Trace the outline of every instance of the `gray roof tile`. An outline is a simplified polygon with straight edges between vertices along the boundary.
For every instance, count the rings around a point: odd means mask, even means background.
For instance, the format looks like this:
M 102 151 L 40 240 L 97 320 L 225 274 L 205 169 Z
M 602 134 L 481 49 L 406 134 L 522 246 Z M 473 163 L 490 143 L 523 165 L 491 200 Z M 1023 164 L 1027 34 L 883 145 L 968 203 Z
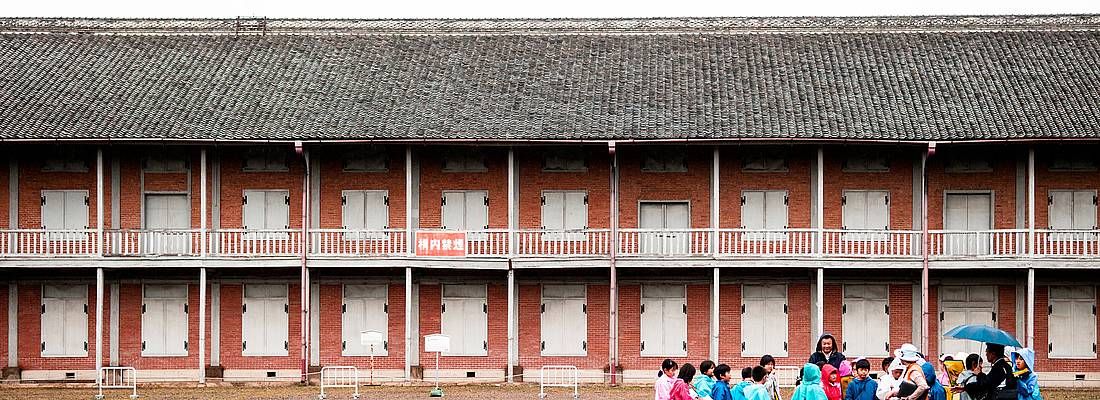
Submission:
M 783 138 L 905 141 L 1062 138 L 1100 138 L 1100 36 L 1096 16 L 891 18 L 558 20 L 447 21 L 265 20 L 259 34 L 233 34 L 235 20 L 0 20 L 0 69 L 0 139 L 71 139 L 296 140 L 359 139 L 400 140 L 726 139 Z

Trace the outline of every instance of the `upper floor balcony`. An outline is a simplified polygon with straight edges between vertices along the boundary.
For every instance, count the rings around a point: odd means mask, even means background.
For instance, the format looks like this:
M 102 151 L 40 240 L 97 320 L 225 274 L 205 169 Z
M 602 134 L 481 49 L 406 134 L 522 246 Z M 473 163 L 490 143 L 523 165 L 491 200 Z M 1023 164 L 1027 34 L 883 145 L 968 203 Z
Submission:
M 727 258 L 824 259 L 922 259 L 925 250 L 933 260 L 966 259 L 1083 258 L 1100 256 L 1100 230 L 1044 230 L 1010 229 L 974 231 L 930 230 L 926 239 L 921 231 L 903 230 L 792 229 L 763 230 L 724 229 L 643 229 L 519 230 L 495 229 L 467 231 L 385 229 L 381 230 L 323 229 L 302 230 L 288 229 L 255 230 L 221 229 L 204 232 L 198 229 L 132 230 L 105 230 L 101 236 L 95 229 L 63 230 L 0 230 L 0 258 L 71 257 L 194 258 L 290 258 L 305 255 L 312 258 L 444 258 L 457 257 L 480 258 L 609 258 L 614 250 L 616 258 L 716 259 Z

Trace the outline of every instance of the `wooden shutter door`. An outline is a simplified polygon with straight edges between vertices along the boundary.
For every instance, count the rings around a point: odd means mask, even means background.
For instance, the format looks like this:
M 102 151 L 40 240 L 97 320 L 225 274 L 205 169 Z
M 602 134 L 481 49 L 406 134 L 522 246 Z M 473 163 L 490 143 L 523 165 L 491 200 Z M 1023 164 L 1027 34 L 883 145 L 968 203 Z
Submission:
M 1073 342 L 1075 322 L 1073 320 L 1072 308 L 1072 303 L 1060 299 L 1056 300 L 1052 298 L 1049 303 L 1050 310 L 1048 332 L 1048 340 L 1051 347 L 1050 352 L 1050 357 L 1064 357 L 1072 355 L 1073 351 Z
M 87 229 L 90 224 L 89 221 L 88 209 L 89 205 L 84 202 L 88 198 L 87 191 L 65 191 L 65 203 L 64 219 L 65 217 L 64 229 L 70 229 L 74 230 Z
M 889 230 L 889 196 L 888 192 L 880 191 L 874 191 L 872 192 L 867 192 L 866 209 L 866 229 L 881 230 Z
M 743 200 L 741 208 L 742 228 L 749 229 L 765 229 L 765 197 L 764 192 L 754 191 L 746 191 L 742 193 Z
M 466 206 L 466 219 L 465 224 L 468 230 L 479 230 L 488 229 L 488 206 L 485 204 L 487 200 L 487 192 L 481 191 L 468 191 L 466 194 L 465 208 Z
M 1048 224 L 1051 229 L 1071 229 L 1074 225 L 1073 217 L 1074 211 L 1074 197 L 1073 192 L 1065 191 L 1049 191 L 1050 201 L 1048 207 Z
M 787 340 L 787 324 L 786 303 L 786 299 L 770 295 L 764 305 L 763 311 L 765 324 L 761 334 L 764 342 L 764 351 L 774 356 L 781 357 L 786 356 L 787 348 L 786 344 Z
M 365 207 L 365 201 L 363 191 L 342 191 L 342 197 L 343 201 L 342 208 L 342 224 L 344 229 L 353 230 L 359 230 L 364 229 L 365 223 L 364 213 Z
M 289 347 L 288 338 L 288 331 L 289 327 L 288 316 L 288 302 L 286 298 L 270 298 L 265 301 L 266 308 L 265 317 L 266 332 L 265 343 L 268 350 L 268 354 L 277 355 L 286 355 Z
M 658 298 L 650 298 L 642 297 L 641 302 L 641 306 L 644 310 L 640 316 L 640 331 L 641 347 L 640 354 L 643 356 L 651 356 L 664 355 L 664 336 L 663 332 L 664 302 Z
M 386 229 L 388 222 L 388 207 L 386 204 L 387 192 L 383 191 L 369 191 L 365 193 L 364 202 L 364 228 L 371 230 L 378 231 Z
M 841 352 L 855 356 L 861 356 L 865 354 L 864 343 L 868 341 L 867 328 L 867 324 L 864 300 L 859 298 L 849 298 L 847 296 L 844 300 L 844 306 L 842 322 L 843 324 L 843 342 L 841 346 Z M 851 290 L 845 287 L 845 291 Z
M 844 193 L 844 200 L 842 208 L 842 214 L 843 224 L 845 229 L 867 229 L 867 200 L 866 198 L 867 192 L 855 191 L 848 191 Z
M 765 205 L 765 228 L 771 230 L 778 230 L 785 229 L 788 224 L 788 213 L 786 201 L 787 192 L 783 191 L 770 191 L 766 192 Z
M 450 299 L 443 299 L 441 313 L 441 334 L 448 336 L 450 339 L 450 352 L 444 353 L 444 355 L 461 355 L 465 354 L 465 345 L 466 339 L 464 333 L 464 305 L 461 301 Z
M 265 312 L 263 302 L 259 300 L 250 298 L 247 296 L 243 298 L 241 323 L 242 325 L 242 355 L 261 355 L 265 349 L 265 344 L 263 332 L 265 327 L 264 324 L 264 316 Z
M 564 309 L 561 304 L 562 299 L 543 299 L 541 318 L 541 335 L 542 339 L 540 345 L 541 353 L 545 355 L 559 355 L 564 354 L 564 348 L 563 344 L 566 327 L 564 324 Z
M 564 218 L 565 208 L 564 193 L 555 191 L 548 191 L 543 193 L 544 201 L 542 207 L 542 223 L 543 229 L 552 230 L 558 230 L 565 229 Z
M 746 297 L 743 301 L 744 312 L 742 315 L 742 356 L 758 356 L 766 354 L 766 301 L 761 297 Z
M 466 204 L 465 206 L 466 196 L 461 192 L 443 192 L 442 222 L 442 229 L 453 230 L 466 230 L 467 228 L 465 223 L 466 219 L 465 214 Z M 452 340 L 452 347 L 455 345 L 454 340 Z
M 587 329 L 586 300 L 583 298 L 566 299 L 563 303 L 563 352 L 567 354 L 576 355 L 586 355 Z
M 967 230 L 967 224 L 968 218 L 967 195 L 963 194 L 947 194 L 945 202 L 945 230 L 956 230 L 958 231 Z
M 265 221 L 266 195 L 261 191 L 253 191 L 249 190 L 244 192 L 244 204 L 242 212 L 243 226 L 244 229 L 256 230 L 265 229 Z
M 484 297 L 479 299 L 464 299 L 465 308 L 468 319 L 464 325 L 465 330 L 467 354 L 474 355 L 483 355 L 487 354 L 487 325 L 486 302 Z
M 1073 193 L 1074 198 L 1073 205 L 1073 229 L 1091 230 L 1096 228 L 1097 223 L 1096 214 L 1096 205 L 1093 200 L 1096 196 L 1096 191 L 1077 191 Z
M 363 320 L 362 330 L 370 330 L 382 332 L 384 342 L 388 340 L 388 316 L 386 312 L 386 298 L 368 298 L 363 300 L 364 319 Z M 384 356 L 388 355 L 388 349 L 384 343 L 374 347 L 374 355 L 379 356 Z M 362 347 L 363 354 L 369 354 L 371 350 L 369 347 Z
M 41 330 L 41 355 L 46 356 L 65 355 L 65 337 L 66 327 L 65 325 L 66 303 L 63 299 L 42 297 Z
M 143 355 L 162 355 L 166 353 L 165 348 L 166 325 L 165 324 L 165 305 L 163 300 L 159 299 L 145 299 L 143 306 L 142 323 L 141 327 L 143 347 L 142 352 Z
M 361 355 L 366 353 L 361 344 L 360 337 L 360 333 L 363 329 L 363 322 L 365 310 L 362 298 L 350 298 L 345 295 L 342 313 L 342 355 Z
M 165 327 L 165 336 L 164 340 L 165 352 L 169 354 L 173 354 L 184 355 L 188 354 L 188 321 L 186 309 L 186 299 L 163 300 L 164 307 Z
M 585 199 L 588 195 L 584 192 L 566 192 L 564 196 L 564 229 L 573 230 L 580 230 L 587 228 L 587 205 Z
M 74 355 L 84 357 L 88 355 L 87 347 L 88 339 L 88 315 L 86 311 L 88 306 L 86 294 L 84 298 L 69 298 L 65 300 L 65 316 L 64 320 L 65 350 L 65 355 Z
M 289 205 L 286 203 L 290 192 L 284 191 L 268 191 L 265 197 L 266 202 L 265 213 L 265 229 L 281 230 L 282 229 L 289 229 Z M 283 237 L 286 235 L 277 235 Z
M 41 220 L 43 229 L 50 230 L 59 230 L 65 228 L 65 196 L 63 191 L 43 191 L 42 196 L 44 199 L 44 203 L 41 207 Z
M 664 341 L 664 348 L 667 355 L 682 356 L 686 355 L 687 323 L 687 317 L 685 311 L 686 303 L 686 299 L 682 298 L 665 298 L 663 310 L 665 317 L 665 327 L 663 331 Z

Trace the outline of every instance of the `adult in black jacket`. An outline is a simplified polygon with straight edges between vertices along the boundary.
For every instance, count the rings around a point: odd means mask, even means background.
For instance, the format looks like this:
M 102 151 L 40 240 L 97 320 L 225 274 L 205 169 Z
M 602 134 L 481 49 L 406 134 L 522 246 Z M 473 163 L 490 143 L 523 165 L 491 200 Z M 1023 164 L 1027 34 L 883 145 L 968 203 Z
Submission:
M 1003 381 L 1006 388 L 1015 389 L 1016 387 L 1015 379 L 1012 374 L 1013 369 L 1007 358 L 1004 355 L 1004 346 L 998 344 L 986 343 L 986 359 L 991 365 L 989 373 L 979 374 L 977 379 L 973 382 L 966 385 L 964 390 L 973 398 L 995 399 L 997 392 Z
M 827 333 L 821 336 L 817 342 L 816 351 L 809 358 L 808 363 L 812 364 L 827 363 L 831 365 L 839 370 L 841 363 L 845 360 L 845 356 L 837 350 L 837 343 L 835 337 Z

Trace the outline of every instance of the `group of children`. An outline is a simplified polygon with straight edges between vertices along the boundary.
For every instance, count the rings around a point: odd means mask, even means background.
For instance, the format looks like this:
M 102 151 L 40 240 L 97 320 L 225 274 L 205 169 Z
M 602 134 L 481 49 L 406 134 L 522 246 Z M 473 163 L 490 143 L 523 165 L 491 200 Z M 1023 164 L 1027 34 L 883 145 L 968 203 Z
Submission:
M 907 344 L 881 363 L 884 374 L 876 380 L 871 377 L 871 365 L 868 359 L 859 358 L 853 364 L 843 359 L 839 368 L 827 362 L 806 363 L 800 371 L 799 382 L 790 400 L 966 400 L 1006 398 L 1001 391 L 1010 390 L 1018 400 L 1041 400 L 1037 376 L 1034 372 L 1034 352 L 1025 348 L 1013 350 L 1007 359 L 1003 347 L 988 350 L 986 356 L 992 364 L 989 373 L 983 372 L 982 359 L 978 354 L 947 356 L 941 357 L 944 372 L 937 374 L 933 365 L 927 362 L 912 344 Z M 655 386 L 655 400 L 782 400 L 774 368 L 775 358 L 765 355 L 758 365 L 741 370 L 741 380 L 734 382 L 731 367 L 725 364 L 716 365 L 710 360 L 701 361 L 698 371 L 689 363 L 679 366 L 671 358 L 663 361 Z
M 777 379 L 774 374 L 775 362 L 773 357 L 767 355 L 761 358 L 759 365 L 742 368 L 740 381 L 734 382 L 731 367 L 726 364 L 715 365 L 710 359 L 700 362 L 698 371 L 690 362 L 680 366 L 671 359 L 664 359 L 655 386 L 655 400 L 782 400 L 779 390 Z

